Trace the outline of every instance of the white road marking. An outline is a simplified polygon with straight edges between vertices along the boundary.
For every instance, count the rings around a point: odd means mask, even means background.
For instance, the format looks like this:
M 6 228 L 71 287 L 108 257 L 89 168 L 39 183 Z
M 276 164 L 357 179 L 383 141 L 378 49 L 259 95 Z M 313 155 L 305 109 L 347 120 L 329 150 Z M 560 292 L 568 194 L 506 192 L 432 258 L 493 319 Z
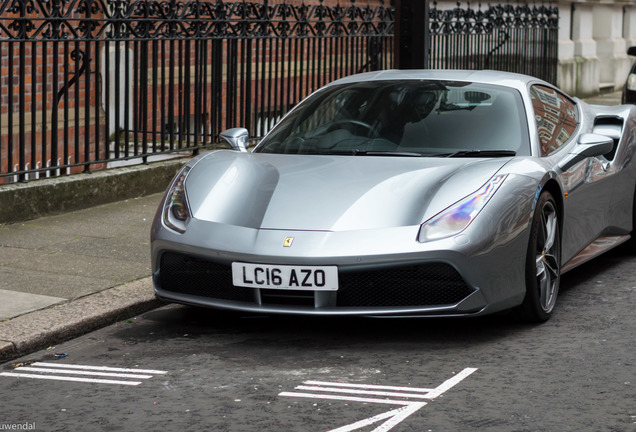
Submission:
M 426 388 L 420 388 L 404 387 L 394 386 L 374 385 L 364 384 L 342 383 L 331 382 L 317 381 L 307 381 L 303 384 L 312 385 L 321 385 L 338 387 L 367 389 L 382 390 L 402 391 L 421 392 L 430 392 L 434 389 Z
M 129 385 L 133 386 L 141 384 L 141 381 L 121 381 L 115 380 L 97 379 L 85 378 L 62 376 L 45 375 L 33 374 L 11 373 L 2 372 L 0 375 L 5 376 L 17 377 L 48 380 L 67 381 L 78 382 L 93 383 L 110 384 Z
M 98 370 L 116 372 L 131 372 L 156 375 L 161 374 L 167 374 L 167 371 L 155 370 L 140 369 L 128 368 L 118 368 L 103 366 L 76 365 L 72 364 L 56 363 L 40 362 L 36 362 L 31 365 L 32 366 L 52 367 L 59 368 L 80 369 L 91 370 Z
M 365 398 L 348 396 L 332 395 L 316 394 L 308 393 L 286 392 L 281 392 L 278 396 L 285 396 L 303 398 L 317 399 L 336 400 L 349 401 L 371 403 L 385 404 L 394 405 L 409 405 L 415 403 L 413 402 L 397 400 Z
M 344 393 L 366 395 L 383 396 L 390 397 L 394 396 L 408 398 L 425 398 L 427 395 L 410 393 L 389 392 L 371 391 L 367 390 L 345 389 L 330 387 L 304 386 L 298 386 L 294 389 L 300 390 L 311 391 L 326 391 L 340 393 Z
M 419 403 L 412 403 L 406 406 L 380 414 L 376 416 L 356 422 L 352 424 L 328 431 L 330 432 L 347 432 L 362 428 L 378 422 L 388 418 L 388 420 L 373 431 L 374 432 L 384 432 L 389 430 L 398 424 L 407 417 L 426 405 L 426 401 Z
M 54 374 L 57 373 L 75 375 L 87 375 L 91 376 L 114 377 L 124 378 L 141 379 L 147 379 L 152 378 L 152 375 L 148 375 L 130 374 L 124 373 L 102 372 L 82 370 L 62 369 L 46 368 L 32 367 L 27 366 L 18 368 L 22 372 L 41 372 Z
M 426 399 L 434 399 L 453 387 L 467 377 L 473 373 L 478 369 L 476 368 L 465 368 L 465 369 L 451 378 L 446 381 L 426 395 Z
M 167 374 L 167 371 L 127 368 L 116 368 L 103 366 L 76 365 L 60 363 L 36 362 L 18 367 L 13 372 L 1 372 L 0 376 L 49 380 L 105 384 L 109 384 L 128 385 L 133 386 L 141 384 L 143 379 L 149 379 L 156 375 L 162 375 Z M 121 379 L 112 379 L 90 378 L 92 376 L 117 378 Z M 69 376 L 67 375 L 83 375 L 86 377 Z
M 462 371 L 435 388 L 416 388 L 345 383 L 339 383 L 319 381 L 306 381 L 302 385 L 295 387 L 295 390 L 313 391 L 317 393 L 293 392 L 280 392 L 279 396 L 315 399 L 335 400 L 394 405 L 402 405 L 402 407 L 334 429 L 328 432 L 348 432 L 363 428 L 378 422 L 386 420 L 371 432 L 387 432 L 409 416 L 425 406 L 428 402 L 418 402 L 411 400 L 415 398 L 432 400 L 438 397 L 456 385 L 477 370 L 476 368 L 466 368 Z M 384 396 L 385 398 L 362 397 L 366 395 L 373 396 Z M 400 400 L 394 398 L 403 398 L 407 400 Z

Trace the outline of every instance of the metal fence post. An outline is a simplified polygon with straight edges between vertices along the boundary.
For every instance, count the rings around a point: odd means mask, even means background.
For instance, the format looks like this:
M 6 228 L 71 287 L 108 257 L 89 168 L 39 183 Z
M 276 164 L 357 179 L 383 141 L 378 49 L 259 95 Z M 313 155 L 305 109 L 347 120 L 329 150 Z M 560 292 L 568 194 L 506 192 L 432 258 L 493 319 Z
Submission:
M 428 62 L 430 42 L 429 19 L 429 4 L 428 0 L 395 0 L 394 43 L 394 66 L 400 69 L 423 69 L 428 68 Z

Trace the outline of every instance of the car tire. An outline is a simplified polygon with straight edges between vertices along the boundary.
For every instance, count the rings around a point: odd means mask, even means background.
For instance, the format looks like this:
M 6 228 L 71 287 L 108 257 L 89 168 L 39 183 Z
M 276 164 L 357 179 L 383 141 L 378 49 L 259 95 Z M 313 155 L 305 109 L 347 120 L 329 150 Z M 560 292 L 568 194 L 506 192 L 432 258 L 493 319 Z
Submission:
M 525 273 L 526 287 L 525 297 L 518 309 L 519 315 L 526 322 L 540 323 L 548 320 L 551 316 L 554 309 L 559 289 L 560 279 L 561 240 L 558 209 L 551 193 L 543 191 L 540 196 L 536 205 L 531 225 L 530 238 L 527 252 Z

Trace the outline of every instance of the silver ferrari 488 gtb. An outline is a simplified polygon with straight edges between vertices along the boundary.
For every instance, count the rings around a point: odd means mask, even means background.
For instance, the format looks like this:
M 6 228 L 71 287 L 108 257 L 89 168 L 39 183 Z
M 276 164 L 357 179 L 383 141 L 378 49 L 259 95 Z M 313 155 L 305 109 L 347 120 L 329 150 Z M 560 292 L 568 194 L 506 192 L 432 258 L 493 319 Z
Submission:
M 634 201 L 636 181 L 634 121 L 635 106 L 597 107 L 569 97 L 548 83 L 523 75 L 490 71 L 391 71 L 366 73 L 340 79 L 316 91 L 291 110 L 249 153 L 247 129 L 235 128 L 221 134 L 233 150 L 210 151 L 193 159 L 179 172 L 166 193 L 152 226 L 152 267 L 156 295 L 165 301 L 215 308 L 264 313 L 408 317 L 475 316 L 511 309 L 528 321 L 547 321 L 554 309 L 562 273 L 629 239 L 634 226 Z

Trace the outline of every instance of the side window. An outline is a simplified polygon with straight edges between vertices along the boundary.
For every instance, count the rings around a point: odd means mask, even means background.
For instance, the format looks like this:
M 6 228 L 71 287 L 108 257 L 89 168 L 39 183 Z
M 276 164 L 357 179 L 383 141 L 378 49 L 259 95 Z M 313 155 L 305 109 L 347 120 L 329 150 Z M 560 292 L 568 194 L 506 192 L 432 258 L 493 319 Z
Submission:
M 578 112 L 576 107 L 571 100 L 555 90 L 549 87 L 539 85 L 535 85 L 530 90 L 540 143 L 542 157 L 555 151 L 568 142 L 578 125 Z

